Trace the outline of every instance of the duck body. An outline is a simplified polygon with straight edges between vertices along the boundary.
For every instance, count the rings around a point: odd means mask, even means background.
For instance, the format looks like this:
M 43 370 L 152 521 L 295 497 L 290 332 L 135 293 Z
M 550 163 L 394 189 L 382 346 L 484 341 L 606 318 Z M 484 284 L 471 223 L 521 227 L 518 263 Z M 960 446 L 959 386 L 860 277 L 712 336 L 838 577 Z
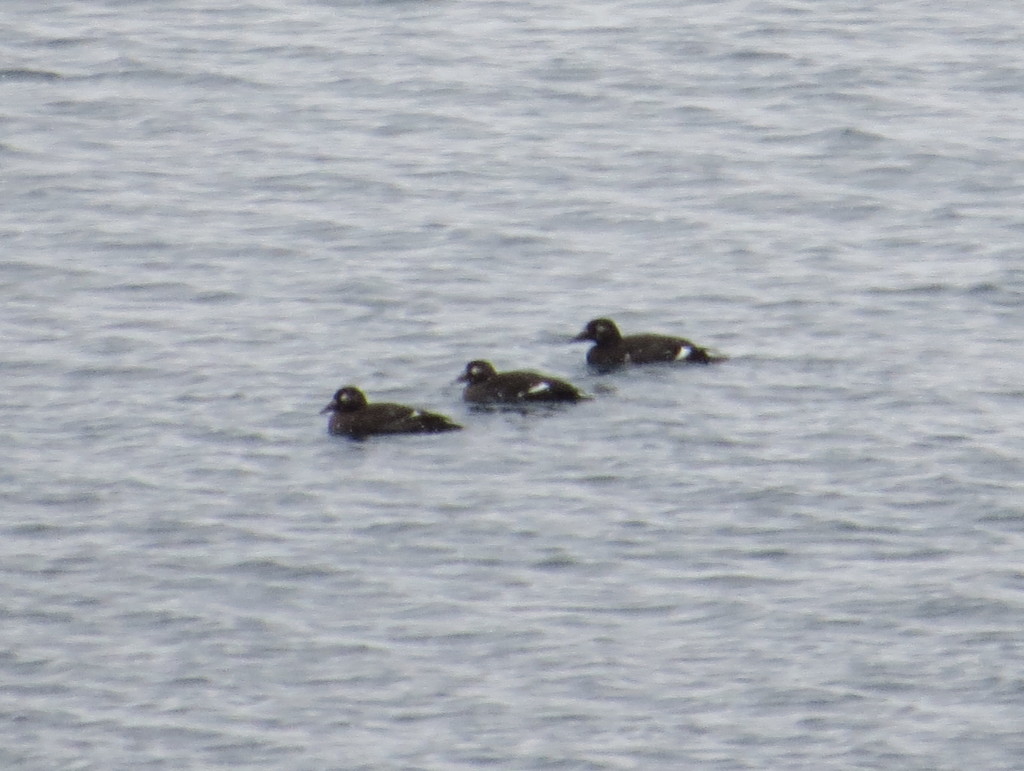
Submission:
M 458 381 L 467 383 L 462 396 L 465 401 L 478 404 L 518 404 L 538 402 L 576 402 L 589 398 L 586 394 L 570 383 L 541 373 L 525 370 L 516 370 L 499 373 L 488 361 L 476 360 L 468 363 Z
M 602 369 L 610 369 L 629 364 L 643 364 L 676 361 L 697 364 L 707 364 L 725 360 L 725 357 L 684 338 L 659 334 L 645 333 L 623 336 L 614 322 L 606 318 L 599 318 L 589 322 L 581 333 L 575 337 L 574 341 L 590 340 L 596 343 L 588 350 L 586 360 L 591 366 Z
M 463 428 L 446 416 L 395 403 L 369 403 L 363 393 L 355 386 L 347 386 L 338 390 L 331 401 L 320 413 L 331 413 L 328 425 L 329 433 L 359 439 L 374 435 L 422 433 L 438 433 Z

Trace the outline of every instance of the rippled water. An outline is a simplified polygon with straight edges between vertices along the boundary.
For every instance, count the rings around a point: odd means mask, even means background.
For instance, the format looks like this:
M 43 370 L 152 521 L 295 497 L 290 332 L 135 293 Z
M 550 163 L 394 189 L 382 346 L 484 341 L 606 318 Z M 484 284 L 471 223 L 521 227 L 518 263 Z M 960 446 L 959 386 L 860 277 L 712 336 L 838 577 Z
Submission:
M 1024 747 L 1024 389 L 1021 385 L 1024 29 L 1017 4 L 856 3 L 446 2 L 38 3 L 10 0 L 0 18 L 0 244 L 3 460 L 0 470 L 0 763 L 7 769 L 279 768 L 284 769 L 1020 768 Z M 568 338 L 596 315 L 612 315 L 625 330 L 681 333 L 733 356 L 720 367 L 657 367 L 597 376 Z M 452 381 L 471 358 L 566 376 L 598 397 L 570 408 L 528 413 L 469 411 Z M 319 410 L 338 386 L 353 382 L 374 398 L 439 409 L 467 426 L 457 434 L 350 441 L 328 436 Z

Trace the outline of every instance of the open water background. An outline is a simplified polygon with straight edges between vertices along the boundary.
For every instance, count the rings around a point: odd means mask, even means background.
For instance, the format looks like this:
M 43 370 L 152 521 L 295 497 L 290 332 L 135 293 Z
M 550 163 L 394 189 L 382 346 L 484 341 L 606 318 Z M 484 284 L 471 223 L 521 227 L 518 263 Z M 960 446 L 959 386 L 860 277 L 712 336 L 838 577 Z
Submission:
M 316 2 L 4 2 L 0 15 L 0 379 L 0 764 L 6 769 L 1024 769 L 1024 309 L 1024 27 L 1018 2 L 681 2 L 677 0 Z M 596 315 L 612 315 L 626 331 L 677 332 L 733 355 L 719 368 L 653 368 L 597 377 L 566 339 Z M 473 357 L 567 376 L 598 396 L 590 403 L 542 414 L 469 412 L 451 380 Z M 467 425 L 461 434 L 352 442 L 327 436 L 319 410 L 338 386 L 353 382 L 371 396 L 442 410 Z

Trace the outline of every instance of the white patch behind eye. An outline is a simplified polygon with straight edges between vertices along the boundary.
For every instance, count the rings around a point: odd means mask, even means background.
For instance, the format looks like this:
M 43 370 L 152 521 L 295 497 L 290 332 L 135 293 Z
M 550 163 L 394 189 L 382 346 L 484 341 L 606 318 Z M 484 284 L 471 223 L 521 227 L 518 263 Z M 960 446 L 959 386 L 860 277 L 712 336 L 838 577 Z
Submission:
M 543 381 L 532 386 L 528 389 L 527 393 L 531 394 L 535 394 L 545 392 L 551 389 L 551 385 L 547 381 Z
M 682 360 L 688 358 L 693 351 L 693 347 L 683 345 L 675 358 L 677 360 Z

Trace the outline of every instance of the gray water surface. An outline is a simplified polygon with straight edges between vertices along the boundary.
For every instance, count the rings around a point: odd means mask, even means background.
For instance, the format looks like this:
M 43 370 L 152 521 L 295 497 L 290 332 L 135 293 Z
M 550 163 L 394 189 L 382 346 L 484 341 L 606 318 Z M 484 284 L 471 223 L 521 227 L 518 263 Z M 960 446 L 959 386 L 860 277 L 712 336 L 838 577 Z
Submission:
M 9 769 L 984 769 L 1024 768 L 1024 395 L 1021 358 L 1024 287 L 1024 30 L 1018 4 L 727 2 L 448 2 L 46 3 L 8 0 L 0 17 L 0 333 L 0 497 L 0 765 Z M 718 367 L 651 367 L 599 376 L 569 338 L 600 314 L 633 331 L 680 333 L 733 357 Z M 469 410 L 452 380 L 476 357 L 565 376 L 597 397 L 570 408 L 525 413 Z M 370 396 L 445 412 L 466 426 L 456 434 L 351 441 L 327 435 L 320 408 L 347 382 Z

